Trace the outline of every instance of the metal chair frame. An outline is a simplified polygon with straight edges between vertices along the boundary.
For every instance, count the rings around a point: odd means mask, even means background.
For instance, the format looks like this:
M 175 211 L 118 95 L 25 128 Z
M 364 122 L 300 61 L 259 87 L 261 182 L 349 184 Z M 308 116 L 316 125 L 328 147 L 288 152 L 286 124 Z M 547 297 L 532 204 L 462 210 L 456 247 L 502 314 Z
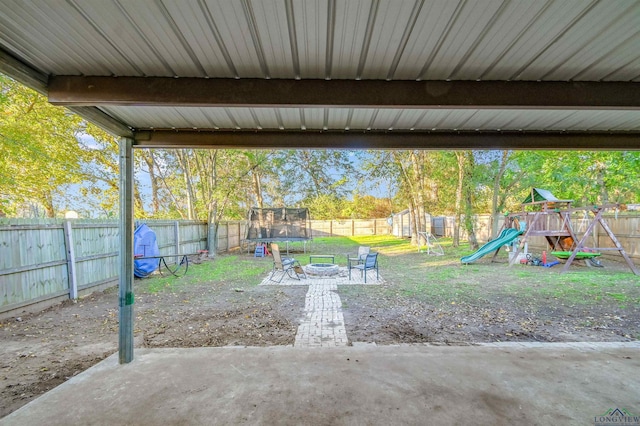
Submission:
M 350 261 L 348 266 L 349 270 L 349 280 L 351 280 L 351 269 L 357 269 L 361 271 L 361 276 L 365 277 L 364 278 L 364 282 L 367 283 L 367 278 L 366 271 L 376 269 L 376 280 L 380 279 L 379 278 L 379 270 L 378 263 L 377 259 L 378 253 L 371 253 L 366 255 L 364 262 L 352 265 Z
M 272 242 L 271 247 L 271 251 L 274 259 L 272 272 L 268 280 L 280 283 L 286 274 L 292 279 L 300 280 L 300 276 L 296 270 L 296 267 L 303 269 L 299 261 L 293 258 L 282 257 L 278 245 Z M 274 279 L 274 276 L 278 273 L 280 273 L 279 279 Z

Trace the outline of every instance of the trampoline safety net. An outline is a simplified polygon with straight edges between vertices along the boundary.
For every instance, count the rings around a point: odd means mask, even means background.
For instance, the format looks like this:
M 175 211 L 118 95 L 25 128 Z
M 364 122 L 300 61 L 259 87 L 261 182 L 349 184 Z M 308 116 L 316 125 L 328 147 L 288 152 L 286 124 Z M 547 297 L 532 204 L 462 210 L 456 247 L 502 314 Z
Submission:
M 248 217 L 247 240 L 252 241 L 270 242 L 271 241 L 299 241 L 311 239 L 310 217 L 308 208 L 252 208 L 249 212 Z

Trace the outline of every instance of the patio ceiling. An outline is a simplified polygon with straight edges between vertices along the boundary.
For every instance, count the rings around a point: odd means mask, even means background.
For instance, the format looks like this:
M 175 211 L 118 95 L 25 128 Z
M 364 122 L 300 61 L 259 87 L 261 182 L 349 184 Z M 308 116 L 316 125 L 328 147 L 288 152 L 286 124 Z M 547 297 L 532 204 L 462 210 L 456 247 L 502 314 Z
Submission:
M 339 148 L 461 148 L 640 149 L 640 2 L 635 0 L 602 1 L 554 0 L 525 2 L 505 0 L 395 0 L 263 0 L 152 0 L 0 0 L 0 70 L 49 96 L 51 103 L 64 105 L 115 134 L 133 138 L 137 147 L 185 147 L 189 146 Z

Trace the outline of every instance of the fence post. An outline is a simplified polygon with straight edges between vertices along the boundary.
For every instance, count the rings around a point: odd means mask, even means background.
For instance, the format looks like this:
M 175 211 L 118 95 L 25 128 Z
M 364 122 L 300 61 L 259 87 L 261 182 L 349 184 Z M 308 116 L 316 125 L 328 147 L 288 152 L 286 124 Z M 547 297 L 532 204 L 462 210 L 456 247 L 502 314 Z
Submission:
M 377 219 L 374 219 L 373 222 L 373 235 L 377 235 Z
M 355 220 L 352 219 L 351 232 L 352 230 L 351 234 L 353 234 L 350 236 L 355 236 Z
M 330 235 L 332 238 L 333 234 L 333 220 L 330 220 L 329 223 L 329 227 Z
M 69 297 L 74 300 L 78 298 L 78 291 L 74 247 L 71 222 L 67 220 L 63 222 L 63 227 L 66 250 L 67 269 L 69 288 Z
M 178 221 L 174 221 L 174 230 L 175 250 L 175 254 L 180 254 L 180 230 L 179 228 L 180 226 Z M 178 262 L 178 260 L 176 257 L 176 262 Z

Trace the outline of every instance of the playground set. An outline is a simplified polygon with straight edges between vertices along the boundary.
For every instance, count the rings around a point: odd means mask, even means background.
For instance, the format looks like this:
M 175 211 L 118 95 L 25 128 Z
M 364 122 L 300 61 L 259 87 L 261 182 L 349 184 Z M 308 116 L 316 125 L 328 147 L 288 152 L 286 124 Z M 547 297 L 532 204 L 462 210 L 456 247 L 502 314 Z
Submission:
M 573 200 L 562 200 L 555 197 L 550 191 L 538 188 L 532 188 L 530 193 L 521 205 L 522 211 L 514 213 L 507 214 L 499 235 L 470 255 L 460 258 L 463 264 L 471 263 L 493 251 L 492 263 L 495 260 L 501 248 L 506 245 L 512 245 L 514 249 L 510 255 L 509 266 L 520 260 L 520 255 L 532 237 L 544 237 L 550 249 L 550 254 L 560 259 L 566 259 L 562 272 L 566 272 L 574 260 L 579 259 L 589 260 L 601 255 L 601 251 L 619 251 L 631 270 L 636 276 L 640 273 L 614 234 L 603 216 L 604 212 L 609 209 L 620 209 L 620 204 L 606 204 L 601 206 L 575 207 L 570 206 Z M 586 244 L 589 237 L 595 230 L 598 223 L 613 243 L 614 247 L 587 247 Z M 585 218 L 591 217 L 584 233 L 579 239 L 574 231 L 571 220 L 571 213 L 583 212 Z M 546 261 L 535 262 L 543 266 L 547 265 Z

